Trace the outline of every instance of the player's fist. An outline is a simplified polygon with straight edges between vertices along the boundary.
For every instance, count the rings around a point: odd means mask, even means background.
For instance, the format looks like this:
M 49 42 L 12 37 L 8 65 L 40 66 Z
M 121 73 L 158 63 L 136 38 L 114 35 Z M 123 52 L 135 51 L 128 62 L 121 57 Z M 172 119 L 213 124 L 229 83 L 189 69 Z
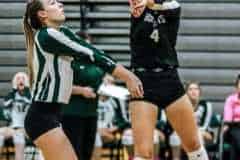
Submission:
M 130 7 L 130 11 L 133 16 L 136 17 L 136 18 L 141 16 L 141 15 L 144 11 L 147 5 L 147 1 L 149 0 L 129 0 Z

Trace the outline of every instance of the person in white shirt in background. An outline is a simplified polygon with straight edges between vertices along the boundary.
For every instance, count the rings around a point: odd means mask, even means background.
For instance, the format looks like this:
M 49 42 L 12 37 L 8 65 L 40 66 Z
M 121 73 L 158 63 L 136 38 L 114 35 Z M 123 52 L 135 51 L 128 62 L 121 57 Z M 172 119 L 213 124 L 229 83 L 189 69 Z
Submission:
M 2 148 L 4 144 L 4 140 L 11 138 L 13 139 L 13 141 L 15 148 L 15 160 L 24 160 L 25 135 L 24 128 L 24 120 L 31 101 L 31 95 L 29 87 L 29 83 L 28 76 L 23 72 L 17 72 L 13 78 L 12 83 L 12 89 L 9 94 L 5 97 L 4 102 L 4 109 L 8 110 L 9 112 L 10 117 L 11 121 L 9 126 L 4 127 L 0 128 L 0 147 Z

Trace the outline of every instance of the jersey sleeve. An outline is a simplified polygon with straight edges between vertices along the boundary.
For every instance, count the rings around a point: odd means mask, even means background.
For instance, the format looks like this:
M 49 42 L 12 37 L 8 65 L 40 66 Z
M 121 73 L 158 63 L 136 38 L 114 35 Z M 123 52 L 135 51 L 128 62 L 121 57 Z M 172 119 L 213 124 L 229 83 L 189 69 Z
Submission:
M 205 107 L 206 111 L 205 117 L 203 117 L 204 119 L 203 118 L 203 123 L 200 127 L 201 130 L 207 130 L 208 128 L 213 114 L 212 109 L 212 104 L 210 102 L 206 102 L 206 109 Z
M 62 27 L 62 29 L 66 35 L 69 35 L 67 36 L 72 38 L 71 39 L 79 44 L 84 47 L 88 48 L 93 51 L 93 55 L 95 62 L 95 64 L 105 71 L 105 72 L 112 73 L 114 69 L 116 66 L 116 61 L 109 56 L 103 51 L 98 49 L 92 45 L 88 43 L 84 40 L 74 34 L 71 30 L 66 27 Z
M 26 96 L 31 102 L 32 94 L 31 96 L 31 91 L 29 87 L 28 87 L 24 90 L 26 90 Z
M 105 52 L 99 52 L 98 54 L 94 54 L 95 61 L 96 65 L 103 69 L 104 71 L 109 73 L 111 74 L 115 68 L 116 66 L 116 62 L 110 57 L 105 54 L 103 53 Z
M 180 21 L 181 7 L 179 6 L 176 8 L 168 10 L 166 16 L 168 28 L 168 32 L 169 38 L 172 43 L 173 46 L 171 47 L 175 47 L 177 39 L 178 30 L 179 30 Z
M 14 91 L 12 91 L 4 98 L 3 107 L 9 108 L 13 106 L 12 105 L 14 101 Z
M 94 54 L 92 50 L 88 48 L 77 43 L 63 33 L 55 29 L 51 28 L 47 28 L 38 32 L 36 37 L 35 40 L 35 41 L 40 48 L 44 51 L 48 53 L 53 54 L 69 56 L 82 56 L 83 54 L 88 55 L 93 61 L 93 54 Z
M 84 55 L 86 55 L 97 65 L 105 71 L 109 73 L 113 73 L 112 72 L 116 66 L 116 62 L 111 58 L 104 53 L 103 51 L 99 50 L 83 40 L 77 37 L 73 32 L 66 28 L 62 28 L 63 33 L 56 30 L 52 28 L 48 28 L 45 32 L 41 33 L 43 35 L 39 35 L 38 39 L 44 50 L 50 53 L 60 54 L 68 56 L 73 56 L 77 58 L 81 58 Z

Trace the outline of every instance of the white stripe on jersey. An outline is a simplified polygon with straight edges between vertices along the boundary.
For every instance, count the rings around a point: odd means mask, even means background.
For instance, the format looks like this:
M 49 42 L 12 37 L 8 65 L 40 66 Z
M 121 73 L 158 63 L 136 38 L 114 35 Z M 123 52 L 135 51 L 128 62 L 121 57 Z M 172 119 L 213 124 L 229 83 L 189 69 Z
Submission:
M 50 36 L 56 40 L 64 45 L 68 46 L 69 47 L 78 52 L 86 54 L 90 56 L 91 60 L 93 60 L 94 62 L 93 53 L 94 55 L 93 51 L 86 47 L 82 46 L 75 42 L 70 39 L 62 33 L 52 28 L 48 28 L 47 31 L 49 35 Z
M 48 95 L 47 100 L 48 101 L 52 101 L 53 99 L 55 87 L 56 80 L 55 77 L 54 62 L 54 55 L 50 54 L 46 57 L 48 62 L 47 61 L 48 67 L 48 72 L 50 76 L 51 80 L 49 87 Z
M 206 102 L 206 114 L 204 119 L 204 123 L 202 127 L 200 127 L 204 130 L 206 130 L 209 126 L 212 116 L 213 112 L 212 114 L 212 104 L 210 102 Z
M 39 68 L 39 64 L 36 53 L 37 53 L 36 49 L 36 45 L 34 45 L 33 52 L 33 63 L 34 77 L 34 83 L 32 87 L 33 87 L 31 95 L 32 94 L 33 96 L 36 89 L 36 84 L 37 76 L 39 73 L 38 74 Z
M 43 89 L 42 87 L 44 86 L 42 85 L 44 80 L 46 77 L 48 70 L 52 67 L 47 66 L 49 65 L 49 60 L 50 56 L 49 58 L 45 53 L 48 53 L 44 51 L 43 50 L 40 45 L 37 37 L 38 37 L 39 32 L 37 32 L 35 37 L 35 41 L 37 45 L 37 46 L 44 57 L 46 61 L 43 69 L 42 76 L 40 77 L 40 81 L 37 83 L 39 83 L 38 87 L 40 88 L 35 88 L 39 91 L 35 94 L 37 95 L 34 95 L 36 99 L 40 98 L 42 97 L 39 97 L 41 92 Z M 35 50 L 36 60 L 37 58 L 37 51 Z M 50 53 L 47 55 L 51 55 Z M 38 61 L 37 59 L 36 61 Z
M 4 106 L 8 106 L 14 101 L 11 99 L 7 100 L 9 101 L 4 101 L 3 104 Z
M 63 94 L 58 97 L 59 102 L 62 99 L 68 99 L 67 95 L 71 95 L 72 91 L 73 77 L 74 76 L 69 76 L 65 74 L 68 73 L 69 73 L 73 75 L 73 71 L 71 67 L 71 63 L 68 63 L 65 59 L 64 61 L 64 56 L 60 56 L 62 57 L 58 59 L 58 64 L 60 79 L 60 87 L 59 85 L 60 89 L 58 90 L 62 91 Z
M 104 56 L 101 58 L 106 59 L 107 62 L 108 60 L 107 64 L 115 64 L 115 62 L 111 59 L 108 57 Z

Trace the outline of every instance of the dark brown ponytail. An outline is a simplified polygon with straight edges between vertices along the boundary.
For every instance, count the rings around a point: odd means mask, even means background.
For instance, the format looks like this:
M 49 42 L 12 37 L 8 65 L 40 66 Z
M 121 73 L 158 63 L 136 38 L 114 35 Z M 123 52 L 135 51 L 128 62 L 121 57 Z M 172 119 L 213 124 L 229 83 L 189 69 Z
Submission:
M 31 88 L 34 81 L 33 60 L 33 56 L 34 38 L 34 31 L 42 27 L 42 25 L 38 17 L 37 13 L 38 11 L 43 9 L 42 4 L 40 1 L 41 0 L 31 0 L 28 4 L 27 2 L 25 15 L 23 21 L 23 25 L 25 37 L 27 53 L 27 61 L 28 71 L 30 86 Z

